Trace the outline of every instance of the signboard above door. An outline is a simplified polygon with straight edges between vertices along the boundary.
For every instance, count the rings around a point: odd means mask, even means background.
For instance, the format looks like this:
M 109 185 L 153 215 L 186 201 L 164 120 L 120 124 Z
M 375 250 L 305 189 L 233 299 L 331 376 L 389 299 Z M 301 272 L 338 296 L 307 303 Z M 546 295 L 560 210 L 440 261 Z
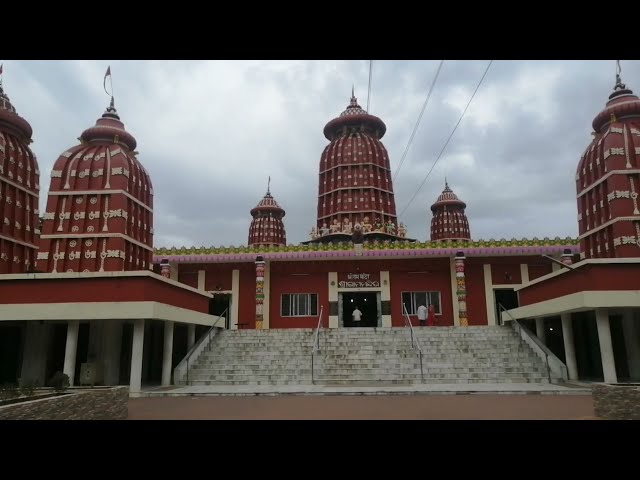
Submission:
M 355 288 L 380 288 L 380 276 L 379 272 L 368 273 L 354 272 L 338 272 L 338 288 L 344 289 Z

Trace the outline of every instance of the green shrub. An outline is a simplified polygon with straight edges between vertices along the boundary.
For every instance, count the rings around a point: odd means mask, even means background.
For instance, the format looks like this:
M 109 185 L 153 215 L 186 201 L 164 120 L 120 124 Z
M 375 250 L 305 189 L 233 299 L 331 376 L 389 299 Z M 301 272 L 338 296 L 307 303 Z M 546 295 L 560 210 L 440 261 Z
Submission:
M 60 371 L 56 371 L 49 381 L 49 385 L 53 387 L 57 392 L 61 392 L 65 390 L 70 386 L 69 376 Z

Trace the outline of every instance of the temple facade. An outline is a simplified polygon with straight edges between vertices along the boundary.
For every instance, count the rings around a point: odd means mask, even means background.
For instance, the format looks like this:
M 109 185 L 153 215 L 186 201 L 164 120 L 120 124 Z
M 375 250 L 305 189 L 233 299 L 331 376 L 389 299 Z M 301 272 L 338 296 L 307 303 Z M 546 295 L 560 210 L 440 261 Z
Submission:
M 552 326 L 574 342 L 565 323 L 583 332 L 583 339 L 593 334 L 583 321 L 584 312 L 593 306 L 599 339 L 610 329 L 606 308 L 613 308 L 633 325 L 638 324 L 638 259 L 640 255 L 640 214 L 637 203 L 640 170 L 634 145 L 639 134 L 640 100 L 619 81 L 604 110 L 594 119 L 594 138 L 581 158 L 576 177 L 580 238 L 478 239 L 472 238 L 465 204 L 447 184 L 431 207 L 430 239 L 414 239 L 397 215 L 388 153 L 381 140 L 388 129 L 382 120 L 364 111 L 353 94 L 346 110 L 325 125 L 323 132 L 328 144 L 320 156 L 317 217 L 308 242 L 287 246 L 283 210 L 269 190 L 250 212 L 247 247 L 153 247 L 153 190 L 150 175 L 138 159 L 135 138 L 126 131 L 112 100 L 104 115 L 80 136 L 80 143 L 62 154 L 53 166 L 41 233 L 38 215 L 39 173 L 36 158 L 29 148 L 32 133 L 29 124 L 16 114 L 5 93 L 0 90 L 0 211 L 4 215 L 0 240 L 0 286 L 6 294 L 0 298 L 0 353 L 0 382 L 29 379 L 43 383 L 55 370 L 65 371 L 76 385 L 88 379 L 85 365 L 109 365 L 104 371 L 93 370 L 98 384 L 129 384 L 134 392 L 145 382 L 171 384 L 173 369 L 202 334 L 214 326 L 228 329 L 351 328 L 355 305 L 363 312 L 359 327 L 386 328 L 416 325 L 419 305 L 433 305 L 438 327 L 490 326 L 521 320 L 534 323 L 541 336 Z M 549 348 L 571 364 L 571 347 L 548 334 Z M 597 368 L 580 373 L 570 368 L 572 377 L 598 378 Z M 599 346 L 611 359 L 624 353 L 612 353 L 611 340 Z M 636 332 L 621 336 L 631 353 Z M 603 360 L 604 378 L 612 379 L 610 360 Z M 598 356 L 586 344 L 584 364 Z M 573 271 L 585 267 L 596 272 L 581 276 Z M 628 360 L 628 370 L 636 368 L 635 360 Z

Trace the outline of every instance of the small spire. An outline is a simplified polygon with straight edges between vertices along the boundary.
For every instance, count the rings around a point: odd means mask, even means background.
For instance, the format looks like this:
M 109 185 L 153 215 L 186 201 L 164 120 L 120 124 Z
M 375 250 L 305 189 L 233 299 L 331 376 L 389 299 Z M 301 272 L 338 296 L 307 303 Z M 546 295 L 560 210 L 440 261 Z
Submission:
M 356 97 L 355 96 L 354 91 L 355 86 L 354 88 L 354 84 L 352 84 L 352 98 Z
M 448 189 L 449 188 L 446 176 L 445 177 L 445 189 Z
M 3 64 L 0 64 L 0 91 L 2 91 L 3 83 L 2 85 L 3 78 L 2 73 L 3 75 Z
M 267 196 L 271 195 L 270 194 L 270 175 L 268 178 L 268 181 Z

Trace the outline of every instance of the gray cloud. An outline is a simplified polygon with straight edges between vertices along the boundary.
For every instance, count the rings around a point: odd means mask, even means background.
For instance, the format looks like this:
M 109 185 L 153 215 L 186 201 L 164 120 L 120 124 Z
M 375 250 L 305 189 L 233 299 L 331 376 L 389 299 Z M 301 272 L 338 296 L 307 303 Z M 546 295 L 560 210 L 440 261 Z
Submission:
M 353 83 L 361 105 L 366 108 L 369 61 L 5 61 L 4 87 L 17 110 L 34 128 L 33 146 L 41 168 L 41 210 L 45 205 L 51 167 L 61 153 L 76 143 L 76 138 L 100 116 L 109 102 L 102 85 L 106 65 L 111 65 L 117 108 L 129 132 L 136 137 L 141 160 L 150 173 L 155 187 L 155 246 L 246 244 L 251 210 L 265 194 L 267 177 L 272 176 L 271 193 L 286 211 L 285 224 L 289 243 L 304 241 L 315 222 L 320 154 L 328 142 L 321 133 L 325 124 L 347 107 Z M 473 238 L 577 236 L 574 177 L 578 159 L 590 141 L 591 120 L 602 109 L 614 84 L 614 61 L 495 61 L 454 137 L 418 195 L 402 217 L 412 238 L 427 239 L 431 217 L 429 207 L 443 189 L 445 175 L 454 191 L 467 203 Z M 414 141 L 394 185 L 398 212 L 403 210 L 431 167 L 485 69 L 488 61 L 446 61 Z M 440 61 L 374 61 L 370 114 L 381 117 L 388 127 L 384 140 L 395 172 Z M 640 62 L 623 62 L 623 78 L 630 88 L 640 88 Z

